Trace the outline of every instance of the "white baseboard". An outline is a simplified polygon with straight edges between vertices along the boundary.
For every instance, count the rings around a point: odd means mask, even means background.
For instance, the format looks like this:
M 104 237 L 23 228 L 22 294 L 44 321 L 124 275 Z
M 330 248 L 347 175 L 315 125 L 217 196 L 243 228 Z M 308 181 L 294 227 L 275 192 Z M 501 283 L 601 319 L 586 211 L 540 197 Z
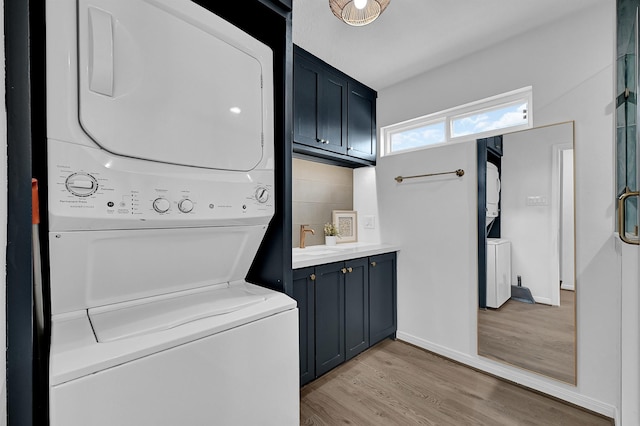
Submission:
M 414 345 L 450 359 L 518 384 L 527 387 L 589 410 L 614 419 L 616 424 L 620 424 L 616 407 L 583 395 L 573 390 L 570 385 L 559 382 L 552 382 L 548 379 L 539 378 L 530 373 L 477 356 L 473 356 L 441 346 L 403 332 L 397 332 L 397 339 Z
M 551 299 L 546 297 L 533 296 L 536 303 L 538 303 L 548 305 L 554 305 L 551 303 Z

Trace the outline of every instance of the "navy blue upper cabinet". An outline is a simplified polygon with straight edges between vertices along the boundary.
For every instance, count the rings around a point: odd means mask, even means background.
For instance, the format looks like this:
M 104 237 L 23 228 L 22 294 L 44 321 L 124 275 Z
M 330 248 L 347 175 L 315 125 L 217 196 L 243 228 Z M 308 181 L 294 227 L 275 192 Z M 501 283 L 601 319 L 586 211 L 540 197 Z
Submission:
M 334 164 L 352 167 L 375 165 L 376 155 L 376 92 L 326 63 L 304 50 L 294 45 L 294 75 L 293 108 L 294 125 L 293 134 L 293 151 L 299 153 L 313 156 Z
M 376 93 L 362 84 L 355 82 L 349 82 L 348 101 L 348 105 L 347 148 L 349 156 L 357 158 L 375 163 L 376 157 Z
M 294 139 L 297 143 L 335 153 L 346 154 L 347 122 L 346 100 L 347 92 L 347 81 L 334 74 L 297 53 L 294 57 Z

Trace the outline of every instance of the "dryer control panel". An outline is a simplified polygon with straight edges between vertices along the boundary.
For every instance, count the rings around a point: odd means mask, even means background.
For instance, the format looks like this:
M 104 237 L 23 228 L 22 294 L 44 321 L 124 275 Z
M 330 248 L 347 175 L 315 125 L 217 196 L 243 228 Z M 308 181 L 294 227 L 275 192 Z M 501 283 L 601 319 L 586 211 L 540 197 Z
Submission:
M 256 170 L 249 172 L 225 171 L 181 166 L 111 155 L 103 150 L 57 141 L 49 140 L 49 217 L 51 230 L 122 229 L 187 226 L 218 226 L 267 224 L 274 214 L 273 183 L 273 170 Z

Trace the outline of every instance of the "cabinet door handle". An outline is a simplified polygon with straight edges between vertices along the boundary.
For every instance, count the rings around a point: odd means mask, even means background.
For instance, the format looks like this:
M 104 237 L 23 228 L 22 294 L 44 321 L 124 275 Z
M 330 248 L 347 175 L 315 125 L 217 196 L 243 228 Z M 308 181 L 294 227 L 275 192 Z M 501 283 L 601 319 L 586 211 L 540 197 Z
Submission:
M 349 146 L 347 149 L 350 151 L 353 150 L 353 147 Z
M 315 281 L 316 279 L 316 275 L 312 273 L 310 276 L 311 281 Z
M 371 266 L 374 267 L 376 267 L 376 263 L 377 264 L 374 260 L 372 263 L 371 261 Z
M 353 272 L 353 268 L 352 267 L 348 267 L 347 270 L 349 273 Z
M 347 269 L 346 268 L 342 268 L 341 271 L 344 275 L 345 274 L 347 273 Z

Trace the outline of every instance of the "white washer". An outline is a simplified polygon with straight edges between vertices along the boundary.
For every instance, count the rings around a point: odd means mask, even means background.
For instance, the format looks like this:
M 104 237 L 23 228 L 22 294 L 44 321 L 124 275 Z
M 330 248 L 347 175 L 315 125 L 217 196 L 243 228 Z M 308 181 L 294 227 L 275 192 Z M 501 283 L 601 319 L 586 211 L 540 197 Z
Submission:
M 271 49 L 190 0 L 47 0 L 47 45 L 48 197 L 52 331 L 50 363 L 50 425 L 294 425 L 299 424 L 298 317 L 296 302 L 286 295 L 244 281 L 274 212 L 273 93 L 273 62 Z

